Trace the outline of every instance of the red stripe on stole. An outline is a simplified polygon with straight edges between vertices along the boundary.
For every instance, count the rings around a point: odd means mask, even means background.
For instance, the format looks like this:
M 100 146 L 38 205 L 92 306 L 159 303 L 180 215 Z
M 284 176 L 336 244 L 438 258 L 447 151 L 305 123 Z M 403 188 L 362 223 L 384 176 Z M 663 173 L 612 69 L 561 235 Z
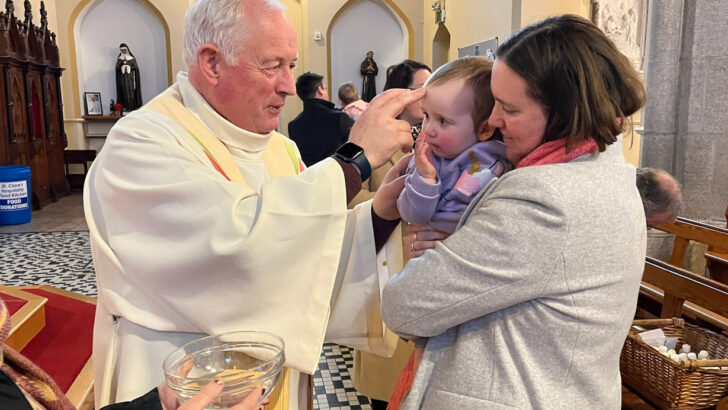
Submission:
M 229 181 L 231 181 L 230 179 L 225 173 L 219 166 L 217 162 L 205 151 L 204 151 L 209 160 L 215 169 L 216 170 Z

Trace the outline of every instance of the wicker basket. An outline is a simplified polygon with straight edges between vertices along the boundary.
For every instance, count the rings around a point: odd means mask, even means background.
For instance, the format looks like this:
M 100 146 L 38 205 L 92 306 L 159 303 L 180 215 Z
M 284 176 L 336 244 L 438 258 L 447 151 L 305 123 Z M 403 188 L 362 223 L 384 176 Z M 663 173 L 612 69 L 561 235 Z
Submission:
M 622 381 L 653 404 L 663 409 L 700 409 L 716 405 L 720 399 L 728 394 L 728 370 L 707 369 L 703 367 L 728 366 L 728 360 L 693 360 L 679 364 L 662 355 L 658 351 L 642 342 L 638 335 L 641 330 L 634 327 L 661 327 L 667 337 L 678 337 L 677 350 L 685 343 L 689 344 L 693 351 L 707 350 L 713 357 L 728 358 L 728 338 L 705 329 L 685 323 L 683 319 L 671 319 L 635 320 L 626 340 L 620 358 Z

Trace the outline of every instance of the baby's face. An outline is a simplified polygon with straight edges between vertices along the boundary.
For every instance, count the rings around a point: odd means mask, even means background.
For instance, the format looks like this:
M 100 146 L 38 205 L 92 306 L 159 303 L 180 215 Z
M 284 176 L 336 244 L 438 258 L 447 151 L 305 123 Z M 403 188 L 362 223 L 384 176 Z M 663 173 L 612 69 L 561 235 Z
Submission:
M 454 158 L 471 146 L 478 142 L 471 114 L 474 98 L 472 90 L 465 86 L 464 80 L 460 79 L 426 86 L 426 94 L 422 102 L 422 108 L 425 114 L 422 131 L 420 137 L 425 136 L 434 154 L 442 158 Z

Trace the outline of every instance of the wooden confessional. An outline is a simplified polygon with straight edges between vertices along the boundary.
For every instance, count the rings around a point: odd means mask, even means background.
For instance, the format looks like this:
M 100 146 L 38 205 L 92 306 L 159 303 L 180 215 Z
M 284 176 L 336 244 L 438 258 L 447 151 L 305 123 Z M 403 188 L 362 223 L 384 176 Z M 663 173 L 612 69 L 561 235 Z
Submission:
M 34 24 L 29 0 L 25 0 L 23 20 L 16 16 L 13 0 L 5 0 L 5 11 L 0 14 L 0 165 L 28 165 L 31 169 L 32 204 L 35 210 L 70 193 L 64 166 L 64 149 L 67 145 L 63 122 L 60 76 L 63 70 L 60 66 L 56 35 L 48 29 L 45 5 L 41 2 L 39 27 Z

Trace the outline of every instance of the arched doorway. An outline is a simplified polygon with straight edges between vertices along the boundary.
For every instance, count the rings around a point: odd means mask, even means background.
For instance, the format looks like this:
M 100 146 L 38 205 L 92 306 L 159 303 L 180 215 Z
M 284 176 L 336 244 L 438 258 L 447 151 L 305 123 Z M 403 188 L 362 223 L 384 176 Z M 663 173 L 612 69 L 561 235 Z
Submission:
M 386 79 L 386 68 L 413 54 L 413 35 L 411 25 L 404 14 L 389 0 L 350 0 L 336 13 L 329 27 L 327 36 L 329 64 L 328 79 L 331 100 L 336 103 L 338 87 L 342 84 L 349 81 L 353 82 L 361 92 L 362 80 L 359 70 L 360 64 L 365 58 L 367 51 L 372 50 L 379 70 L 376 80 L 377 93 L 381 92 Z
M 137 60 L 140 70 L 141 86 L 143 102 L 146 102 L 163 90 L 171 83 L 171 75 L 169 41 L 169 28 L 158 10 L 147 0 L 133 0 L 122 2 L 114 0 L 93 0 L 79 4 L 80 10 L 73 26 L 73 42 L 72 57 L 75 57 L 75 66 L 79 97 L 85 92 L 100 92 L 103 102 L 104 114 L 108 114 L 110 99 L 116 99 L 115 66 L 120 43 L 126 43 Z M 83 98 L 77 108 L 82 112 Z M 129 22 L 133 22 L 134 30 L 129 30 Z
M 448 62 L 450 46 L 450 34 L 444 23 L 440 23 L 433 39 L 432 62 L 432 67 L 433 71 L 442 65 Z

